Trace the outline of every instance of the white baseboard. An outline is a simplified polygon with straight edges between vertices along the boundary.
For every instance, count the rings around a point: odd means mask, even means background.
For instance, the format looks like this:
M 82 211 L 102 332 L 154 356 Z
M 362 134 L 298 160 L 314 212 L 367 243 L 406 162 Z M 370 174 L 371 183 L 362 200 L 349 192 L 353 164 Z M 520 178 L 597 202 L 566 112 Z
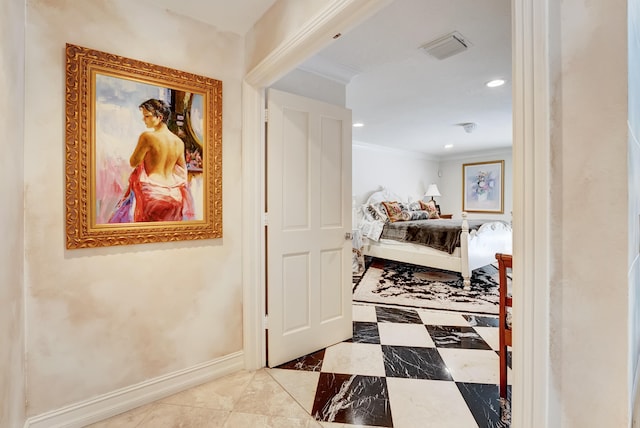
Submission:
M 25 424 L 24 428 L 80 428 L 132 409 L 141 406 L 220 377 L 244 369 L 244 360 L 243 351 L 235 353 L 188 368 L 111 392 L 92 399 L 80 402 L 49 412 L 29 418 Z

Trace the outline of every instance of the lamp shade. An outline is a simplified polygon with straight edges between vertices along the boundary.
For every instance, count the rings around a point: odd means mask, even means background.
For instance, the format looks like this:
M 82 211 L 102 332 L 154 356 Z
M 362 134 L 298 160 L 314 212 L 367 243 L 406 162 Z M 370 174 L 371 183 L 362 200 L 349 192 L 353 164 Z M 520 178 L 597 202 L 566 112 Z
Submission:
M 436 184 L 430 184 L 427 189 L 424 196 L 429 197 L 437 196 L 441 196 L 441 195 Z

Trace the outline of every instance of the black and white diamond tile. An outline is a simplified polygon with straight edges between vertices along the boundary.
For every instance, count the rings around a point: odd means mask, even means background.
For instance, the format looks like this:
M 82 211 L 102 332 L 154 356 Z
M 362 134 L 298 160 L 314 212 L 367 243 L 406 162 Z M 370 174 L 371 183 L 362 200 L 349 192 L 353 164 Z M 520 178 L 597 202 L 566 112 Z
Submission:
M 472 327 L 450 326 L 440 326 L 428 325 L 426 327 L 434 341 L 437 348 L 451 348 L 474 349 L 479 349 L 490 350 L 491 348 Z
M 281 365 L 279 368 L 284 369 L 288 369 L 310 371 L 320 371 L 324 359 L 325 349 L 316 352 L 299 358 Z
M 384 343 L 386 345 L 405 346 L 426 347 L 435 348 L 435 345 L 425 326 L 421 324 L 403 323 L 379 323 L 378 326 L 379 337 L 380 343 Z
M 377 318 L 377 322 L 404 323 L 412 323 L 423 324 L 423 322 L 418 314 L 417 310 L 413 309 L 408 309 L 392 308 L 379 306 L 375 306 L 376 314 Z
M 393 427 L 397 428 L 442 427 L 457 428 L 478 427 L 473 415 L 460 392 L 455 382 L 450 382 L 419 379 L 387 378 L 393 423 Z
M 380 344 L 379 330 L 378 323 L 374 322 L 363 322 L 353 321 L 353 337 L 347 342 L 359 343 Z
M 383 356 L 379 344 L 369 344 L 341 342 L 326 349 L 321 371 L 330 373 L 351 374 L 370 376 L 385 376 L 385 369 Z
M 463 318 L 468 322 L 470 326 L 475 327 L 498 327 L 498 318 L 496 317 L 485 316 L 471 315 L 463 315 Z
M 341 374 L 322 372 L 319 379 L 312 414 L 317 420 L 357 425 L 392 427 L 393 425 L 387 386 L 385 377 Z
M 437 349 L 433 348 L 394 346 L 383 345 L 382 350 L 384 359 L 386 376 L 390 377 L 418 379 L 444 380 L 449 381 L 453 380 Z
M 365 305 L 353 305 L 353 338 L 278 367 L 278 376 L 284 378 L 284 371 L 314 372 L 318 379 L 313 392 L 290 391 L 294 397 L 302 395 L 307 410 L 325 427 L 374 426 L 399 428 L 428 427 L 492 427 L 505 428 L 500 419 L 498 388 L 497 317 L 469 315 L 445 311 Z M 315 382 L 316 377 L 302 376 L 300 382 Z M 294 378 L 288 377 L 286 381 L 295 386 Z
M 503 428 L 507 426 L 501 419 L 498 386 L 493 384 L 471 383 L 466 383 L 458 382 L 457 385 L 467 405 L 473 414 L 475 419 L 480 427 Z M 510 396 L 510 386 L 508 389 L 508 396 Z

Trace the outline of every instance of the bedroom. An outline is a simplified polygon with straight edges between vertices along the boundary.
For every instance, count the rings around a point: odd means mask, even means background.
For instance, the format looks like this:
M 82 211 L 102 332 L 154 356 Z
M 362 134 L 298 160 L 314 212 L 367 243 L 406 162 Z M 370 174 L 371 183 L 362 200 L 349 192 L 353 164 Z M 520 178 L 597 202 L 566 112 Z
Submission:
M 512 142 L 510 12 L 509 2 L 498 0 L 469 4 L 462 14 L 460 3 L 444 5 L 447 2 L 410 0 L 394 3 L 338 39 L 271 87 L 338 105 L 344 105 L 353 111 L 353 135 L 352 194 L 357 204 L 363 203 L 371 193 L 385 186 L 406 198 L 421 199 L 430 183 L 437 184 L 442 196 L 437 199 L 445 213 L 460 213 L 462 208 L 462 163 L 498 160 L 505 160 L 504 214 L 489 216 L 509 220 L 512 206 L 511 185 L 511 146 Z M 420 47 L 451 32 L 462 39 L 469 47 L 439 60 Z M 484 84 L 495 78 L 507 80 L 503 86 L 488 88 Z M 402 32 L 392 26 L 399 21 L 406 22 Z
M 355 233 L 357 216 L 366 200 L 375 192 L 384 188 L 397 195 L 398 200 L 406 202 L 429 199 L 424 193 L 431 184 L 438 187 L 435 202 L 443 216 L 460 220 L 463 209 L 463 167 L 481 163 L 500 163 L 502 185 L 491 193 L 501 201 L 487 209 L 467 205 L 468 220 L 500 220 L 510 224 L 513 204 L 512 185 L 511 42 L 511 14 L 509 2 L 498 0 L 464 3 L 412 1 L 394 2 L 350 31 L 337 35 L 330 45 L 274 84 L 272 88 L 301 95 L 350 109 L 353 115 L 351 190 Z M 490 87 L 487 82 L 500 78 L 504 84 Z M 401 31 L 395 28 L 397 22 L 405 22 Z
M 345 105 L 353 111 L 353 122 L 364 122 L 364 127 L 353 127 L 352 168 L 352 193 L 354 206 L 359 207 L 376 191 L 384 187 L 396 193 L 405 201 L 423 199 L 429 184 L 437 184 L 441 195 L 435 198 L 443 213 L 460 219 L 462 210 L 462 165 L 470 163 L 504 160 L 504 200 L 503 213 L 470 213 L 469 218 L 489 218 L 511 222 L 512 192 L 510 49 L 510 12 L 508 2 L 500 1 L 489 2 L 493 8 L 466 10 L 468 23 L 453 27 L 446 22 L 436 23 L 425 21 L 425 13 L 439 3 L 443 14 L 441 2 L 407 1 L 397 2 L 355 29 L 341 36 L 329 47 L 275 84 L 272 88 L 296 93 L 338 105 Z M 441 61 L 431 57 L 418 48 L 430 39 L 455 30 L 472 39 L 473 45 L 467 51 Z M 458 91 L 444 96 L 445 88 L 438 88 L 446 75 L 456 75 L 470 83 L 452 82 Z M 408 28 L 422 28 L 417 34 L 407 35 L 391 29 L 386 20 L 397 23 L 401 14 Z M 499 25 L 493 24 L 492 31 L 479 27 L 477 18 L 481 15 L 505 18 Z M 491 89 L 483 85 L 494 77 L 502 77 L 508 82 L 504 86 Z M 437 78 L 424 82 L 426 75 L 436 67 L 441 67 Z M 461 123 L 474 122 L 476 127 L 467 132 Z M 414 90 L 400 86 L 416 78 Z M 489 66 L 478 58 L 491 58 Z M 497 358 L 492 368 L 498 373 Z M 449 4 L 449 14 L 457 9 Z M 415 91 L 420 97 L 407 97 Z M 410 13 L 402 7 L 415 8 Z M 453 144 L 454 148 L 445 148 L 445 144 Z M 448 98 L 462 102 L 446 102 Z

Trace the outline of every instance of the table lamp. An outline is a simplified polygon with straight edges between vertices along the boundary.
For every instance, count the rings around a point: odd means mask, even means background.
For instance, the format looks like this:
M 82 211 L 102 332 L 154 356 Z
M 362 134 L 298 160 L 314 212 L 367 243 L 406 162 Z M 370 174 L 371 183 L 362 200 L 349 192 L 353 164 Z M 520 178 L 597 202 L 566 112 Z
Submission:
M 427 197 L 431 197 L 431 202 L 432 200 L 435 204 L 434 196 L 441 196 L 441 195 L 436 184 L 430 184 L 427 189 L 424 196 Z
M 430 201 L 434 201 L 433 202 L 437 210 L 438 214 L 440 214 L 440 207 L 436 202 L 434 199 L 434 196 L 441 196 L 441 195 L 436 184 L 430 184 L 427 189 L 425 193 L 424 197 L 431 197 Z

